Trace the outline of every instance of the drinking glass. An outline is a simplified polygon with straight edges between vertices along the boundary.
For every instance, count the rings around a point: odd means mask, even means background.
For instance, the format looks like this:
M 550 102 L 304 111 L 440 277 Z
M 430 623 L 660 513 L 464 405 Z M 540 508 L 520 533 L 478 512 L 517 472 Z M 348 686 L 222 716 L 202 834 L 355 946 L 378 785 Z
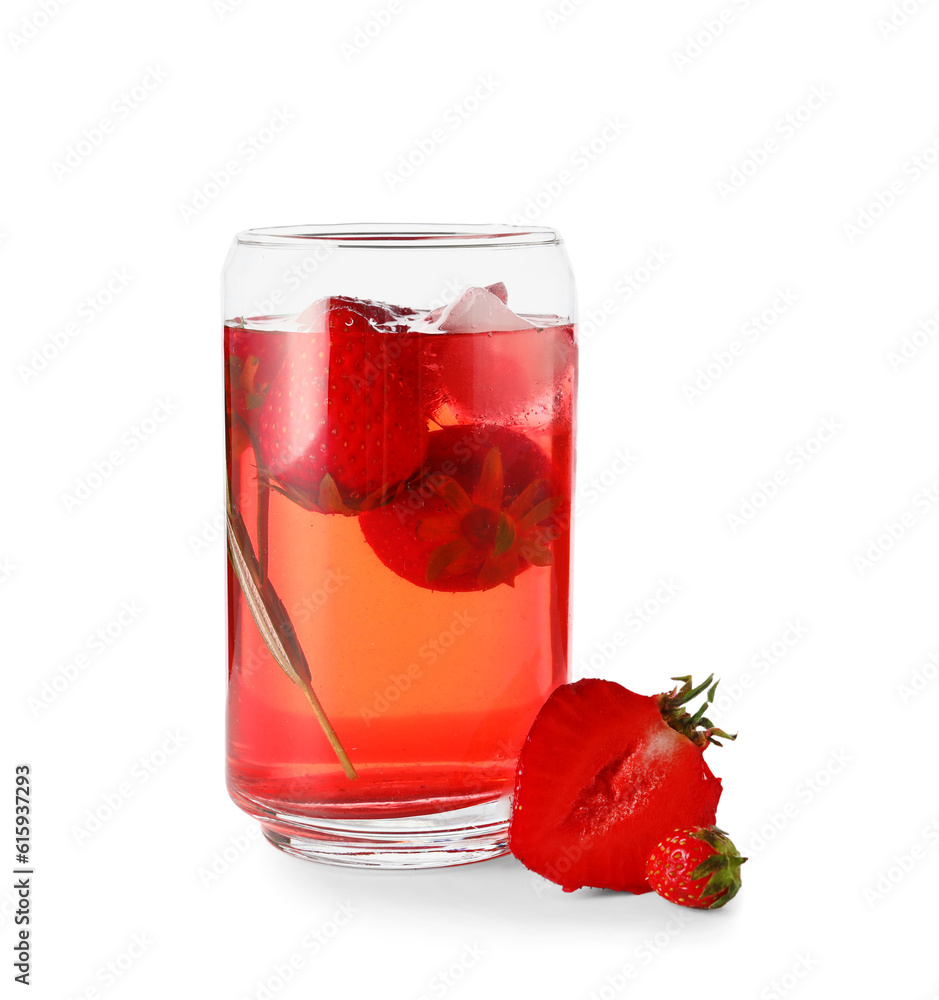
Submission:
M 259 821 L 268 840 L 288 853 L 333 864 L 408 868 L 466 863 L 505 853 L 516 761 L 530 725 L 550 691 L 568 680 L 572 491 L 577 350 L 573 280 L 560 236 L 550 229 L 501 226 L 345 226 L 254 228 L 235 237 L 224 271 L 224 334 L 229 568 L 227 774 L 233 801 Z

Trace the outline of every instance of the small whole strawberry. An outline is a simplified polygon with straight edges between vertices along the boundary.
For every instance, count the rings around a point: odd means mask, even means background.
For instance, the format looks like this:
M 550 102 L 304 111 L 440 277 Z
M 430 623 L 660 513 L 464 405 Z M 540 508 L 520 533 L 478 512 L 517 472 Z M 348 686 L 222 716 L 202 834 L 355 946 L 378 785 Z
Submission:
M 509 849 L 526 867 L 570 891 L 583 887 L 605 888 L 638 894 L 650 891 L 645 865 L 653 849 L 677 828 L 713 825 L 722 787 L 704 760 L 704 750 L 720 736 L 733 739 L 715 727 L 704 714 L 717 689 L 712 677 L 694 688 L 689 677 L 680 677 L 681 686 L 660 695 L 643 696 L 611 681 L 591 677 L 556 688 L 535 719 L 519 757 L 509 836 Z M 707 690 L 704 704 L 693 715 L 684 709 L 687 703 Z
M 658 844 L 649 856 L 646 866 L 646 876 L 652 889 L 667 900 L 686 907 L 715 909 L 723 906 L 735 896 L 741 887 L 740 867 L 747 859 L 739 855 L 733 843 L 724 831 L 714 826 L 700 828 L 682 828 Z

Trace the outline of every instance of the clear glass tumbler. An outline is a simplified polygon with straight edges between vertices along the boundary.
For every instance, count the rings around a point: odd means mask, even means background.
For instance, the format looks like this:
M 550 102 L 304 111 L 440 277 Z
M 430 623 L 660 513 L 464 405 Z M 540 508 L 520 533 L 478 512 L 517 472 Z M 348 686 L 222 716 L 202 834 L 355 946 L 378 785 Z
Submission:
M 573 281 L 561 238 L 546 228 L 355 225 L 258 229 L 237 235 L 225 265 L 224 290 L 229 571 L 228 784 L 236 804 L 260 821 L 267 839 L 290 854 L 334 864 L 422 868 L 463 863 L 504 854 L 517 754 L 547 694 L 569 678 L 570 556 L 576 369 Z

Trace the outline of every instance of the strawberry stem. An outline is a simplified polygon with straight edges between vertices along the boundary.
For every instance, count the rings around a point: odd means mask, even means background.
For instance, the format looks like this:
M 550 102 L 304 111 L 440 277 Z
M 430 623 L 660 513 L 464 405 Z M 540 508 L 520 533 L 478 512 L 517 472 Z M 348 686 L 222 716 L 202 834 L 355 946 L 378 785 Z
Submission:
M 711 743 L 722 746 L 718 740 L 714 739 L 714 735 L 731 740 L 736 740 L 736 734 L 731 735 L 715 727 L 705 713 L 715 697 L 718 684 L 712 673 L 703 683 L 693 687 L 691 676 L 672 677 L 672 680 L 681 682 L 681 686 L 659 696 L 659 707 L 664 720 L 670 727 L 684 735 L 698 746 L 704 747 Z M 706 690 L 705 700 L 693 715 L 682 707 Z
M 226 479 L 226 497 L 228 513 L 228 540 L 229 558 L 259 632 L 275 661 L 293 682 L 301 688 L 348 779 L 356 780 L 357 773 L 337 734 L 328 719 L 313 689 L 310 668 L 286 609 L 269 579 L 262 579 L 262 571 L 241 513 L 232 501 L 230 485 Z
M 713 673 L 707 679 L 696 687 L 692 687 L 692 680 L 691 676 L 673 677 L 670 679 L 683 682 L 682 688 L 672 692 L 672 702 L 674 706 L 679 706 L 695 698 L 703 691 L 708 688 L 713 680 Z M 711 702 L 711 692 L 709 692 L 707 701 Z M 711 691 L 715 690 L 717 685 L 715 684 Z
M 705 700 L 691 718 L 689 721 L 689 725 L 696 728 L 703 716 L 709 704 L 709 700 Z
M 260 579 L 262 587 L 267 584 L 269 564 L 269 524 L 270 502 L 270 488 L 266 479 L 259 473 L 257 478 L 258 486 L 258 502 L 257 525 L 258 550 L 260 569 Z
M 301 686 L 304 694 L 311 706 L 315 715 L 342 767 L 346 776 L 350 780 L 356 780 L 357 773 L 337 734 L 328 719 L 311 685 L 307 683 Z

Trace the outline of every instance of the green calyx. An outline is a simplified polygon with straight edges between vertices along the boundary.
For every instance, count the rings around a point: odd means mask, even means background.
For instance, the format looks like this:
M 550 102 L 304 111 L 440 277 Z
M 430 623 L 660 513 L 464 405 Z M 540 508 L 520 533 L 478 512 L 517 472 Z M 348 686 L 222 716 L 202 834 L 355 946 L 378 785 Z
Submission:
M 395 487 L 382 487 L 357 502 L 354 498 L 344 498 L 333 476 L 328 473 L 324 475 L 317 489 L 309 490 L 279 482 L 268 473 L 261 472 L 260 477 L 265 484 L 275 491 L 307 510 L 328 514 L 339 514 L 345 516 L 355 516 L 360 512 L 370 510 L 388 501 L 395 494 Z
M 713 909 L 722 907 L 738 893 L 741 887 L 740 867 L 748 859 L 739 855 L 735 846 L 726 833 L 715 826 L 709 826 L 689 835 L 702 841 L 715 852 L 692 871 L 690 877 L 693 880 L 708 878 L 707 882 L 700 892 L 699 898 L 705 900 L 711 897 L 715 897 L 707 907 Z
M 674 677 L 670 679 L 681 682 L 681 686 L 659 696 L 659 708 L 664 720 L 671 728 L 684 735 L 698 746 L 704 747 L 711 743 L 722 746 L 715 736 L 731 740 L 736 740 L 736 734 L 731 735 L 716 727 L 705 714 L 715 696 L 718 683 L 712 673 L 706 680 L 694 687 L 690 676 Z M 706 690 L 705 700 L 692 715 L 684 706 Z
M 422 518 L 416 531 L 420 540 L 438 543 L 428 557 L 427 582 L 432 583 L 441 578 L 473 573 L 480 589 L 488 589 L 502 583 L 514 587 L 515 579 L 524 568 L 523 559 L 535 566 L 548 566 L 554 564 L 554 556 L 549 546 L 556 534 L 547 522 L 562 504 L 562 497 L 552 497 L 536 503 L 536 499 L 547 483 L 537 478 L 512 500 L 505 497 L 503 460 L 499 448 L 494 447 L 486 454 L 478 482 L 470 494 L 454 478 L 441 474 L 432 475 L 426 482 L 443 503 L 443 510 Z

